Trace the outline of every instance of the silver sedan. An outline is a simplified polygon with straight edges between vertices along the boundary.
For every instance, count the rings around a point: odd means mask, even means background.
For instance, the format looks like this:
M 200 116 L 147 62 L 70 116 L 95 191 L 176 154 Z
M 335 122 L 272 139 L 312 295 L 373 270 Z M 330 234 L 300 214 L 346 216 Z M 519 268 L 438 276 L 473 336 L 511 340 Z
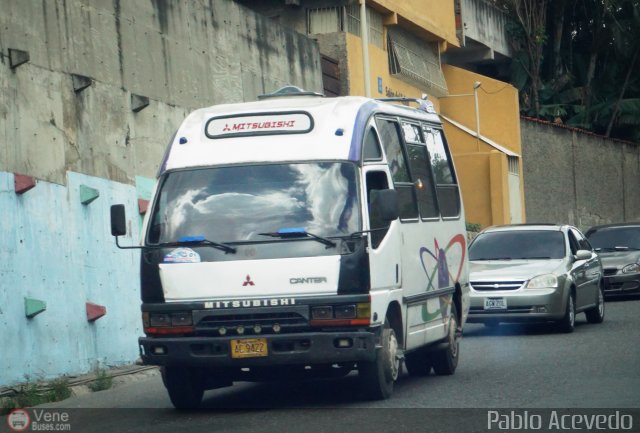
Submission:
M 582 233 L 574 227 L 566 225 L 525 225 L 493 226 L 481 232 L 469 246 L 471 298 L 469 322 L 482 322 L 489 326 L 494 326 L 502 322 L 539 321 L 555 321 L 560 331 L 573 332 L 576 314 L 584 312 L 589 323 L 601 323 L 604 318 L 603 274 L 601 260 Z

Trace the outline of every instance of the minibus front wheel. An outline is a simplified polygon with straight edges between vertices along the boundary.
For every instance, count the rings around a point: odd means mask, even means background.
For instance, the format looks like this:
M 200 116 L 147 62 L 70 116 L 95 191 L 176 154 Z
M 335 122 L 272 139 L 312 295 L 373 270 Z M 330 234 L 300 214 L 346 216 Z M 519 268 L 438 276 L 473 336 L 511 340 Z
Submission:
M 377 349 L 376 360 L 372 362 L 360 362 L 358 366 L 358 374 L 361 387 L 366 399 L 380 400 L 389 398 L 393 391 L 394 383 L 398 377 L 400 369 L 400 352 L 395 332 L 387 320 L 381 332 L 381 347 Z
M 194 409 L 200 406 L 204 392 L 204 388 L 193 370 L 186 367 L 168 366 L 162 369 L 163 380 L 171 401 L 176 409 Z

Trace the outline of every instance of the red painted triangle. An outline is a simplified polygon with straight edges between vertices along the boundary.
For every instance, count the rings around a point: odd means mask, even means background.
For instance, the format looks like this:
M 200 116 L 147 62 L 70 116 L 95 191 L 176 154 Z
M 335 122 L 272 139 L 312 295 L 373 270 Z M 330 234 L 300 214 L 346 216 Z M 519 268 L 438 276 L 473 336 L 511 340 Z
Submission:
M 141 199 L 139 198 L 138 200 L 139 214 L 144 215 L 147 211 L 149 200 Z
M 87 320 L 91 322 L 95 321 L 103 316 L 107 314 L 106 307 L 88 302 L 86 304 L 86 308 Z
M 16 194 L 22 194 L 33 188 L 36 184 L 36 180 L 34 177 L 25 175 L 19 174 L 14 173 L 15 189 Z

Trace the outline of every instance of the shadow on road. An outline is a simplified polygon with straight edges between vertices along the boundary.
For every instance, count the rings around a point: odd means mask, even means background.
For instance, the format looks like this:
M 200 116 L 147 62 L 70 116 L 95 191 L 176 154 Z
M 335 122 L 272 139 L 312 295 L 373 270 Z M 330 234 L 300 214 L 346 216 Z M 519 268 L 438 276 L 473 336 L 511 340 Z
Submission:
M 557 325 L 551 322 L 546 323 L 502 323 L 498 325 L 486 326 L 479 324 L 470 324 L 465 328 L 464 335 L 466 337 L 507 336 L 545 335 L 550 334 L 563 334 L 557 330 Z M 587 326 L 587 323 L 576 320 L 576 330 L 583 326 Z

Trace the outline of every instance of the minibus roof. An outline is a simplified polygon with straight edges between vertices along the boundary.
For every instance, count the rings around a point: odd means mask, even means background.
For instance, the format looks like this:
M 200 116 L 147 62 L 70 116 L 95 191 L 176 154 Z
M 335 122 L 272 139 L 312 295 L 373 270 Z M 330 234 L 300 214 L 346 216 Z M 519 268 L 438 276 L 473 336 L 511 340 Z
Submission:
M 286 97 L 271 98 L 255 102 L 217 105 L 196 110 L 187 117 L 177 131 L 165 154 L 159 173 L 169 170 L 192 167 L 287 161 L 340 160 L 360 161 L 363 136 L 367 122 L 373 114 L 379 113 L 439 124 L 440 120 L 436 114 L 425 110 L 362 97 L 351 96 L 331 98 L 297 95 Z

